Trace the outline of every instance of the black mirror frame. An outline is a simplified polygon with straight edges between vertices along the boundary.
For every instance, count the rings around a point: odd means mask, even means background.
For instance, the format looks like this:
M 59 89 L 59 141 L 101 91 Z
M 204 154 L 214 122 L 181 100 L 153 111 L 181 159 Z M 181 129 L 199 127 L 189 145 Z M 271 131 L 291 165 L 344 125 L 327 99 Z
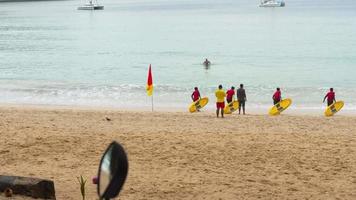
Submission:
M 118 196 L 125 182 L 128 172 L 128 159 L 123 147 L 118 143 L 114 140 L 107 148 L 101 159 L 98 171 L 98 177 L 97 192 L 101 200 L 102 199 L 109 199 Z M 113 151 L 117 151 L 117 157 L 119 165 L 117 171 L 113 172 L 113 176 L 102 196 L 100 196 L 100 183 L 101 167 L 105 154 L 111 149 L 109 148 L 113 148 Z

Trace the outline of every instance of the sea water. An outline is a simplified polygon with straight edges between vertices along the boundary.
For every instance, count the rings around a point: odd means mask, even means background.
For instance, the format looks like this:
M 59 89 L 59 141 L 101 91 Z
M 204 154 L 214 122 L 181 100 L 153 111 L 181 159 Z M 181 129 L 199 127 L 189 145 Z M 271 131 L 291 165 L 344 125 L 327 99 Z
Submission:
M 221 83 L 225 89 L 244 83 L 248 99 L 247 108 L 267 109 L 272 103 L 271 97 L 276 87 L 281 87 L 283 97 L 293 99 L 293 109 L 319 110 L 324 106 L 322 100 L 329 87 L 334 87 L 338 99 L 346 101 L 345 110 L 356 110 L 356 0 L 294 0 L 286 1 L 286 8 L 258 8 L 259 1 L 243 0 L 109 0 L 102 0 L 98 2 L 105 6 L 105 10 L 95 11 L 75 10 L 83 1 L 56 1 L 12 2 L 0 3 L 0 103 L 90 106 L 106 106 L 120 108 L 134 108 L 151 109 L 151 98 L 147 96 L 145 91 L 149 64 L 152 64 L 154 88 L 154 106 L 160 108 L 171 108 L 186 109 L 191 101 L 190 96 L 195 86 L 199 87 L 202 95 L 210 97 L 209 109 L 214 108 L 214 91 Z M 213 64 L 207 69 L 201 64 L 207 57 Z

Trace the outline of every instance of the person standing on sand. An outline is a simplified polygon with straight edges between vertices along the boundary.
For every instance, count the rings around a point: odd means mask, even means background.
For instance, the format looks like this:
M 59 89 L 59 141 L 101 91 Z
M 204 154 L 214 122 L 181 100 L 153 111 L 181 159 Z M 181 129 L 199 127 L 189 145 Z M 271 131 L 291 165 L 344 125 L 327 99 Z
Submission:
M 197 101 L 201 98 L 200 93 L 197 86 L 196 88 L 195 86 L 194 91 L 191 96 L 191 97 L 193 101 L 193 102 Z
M 232 86 L 231 89 L 226 92 L 226 100 L 228 104 L 232 102 L 233 101 L 233 97 L 235 94 L 235 90 L 234 92 L 235 88 L 236 87 Z
M 242 107 L 244 116 L 245 114 L 245 103 L 247 100 L 246 93 L 244 87 L 244 85 L 242 84 L 240 84 L 240 88 L 238 89 L 237 89 L 236 93 L 239 104 L 239 115 L 241 111 L 241 107 Z
M 191 97 L 193 101 L 194 102 L 195 102 L 201 99 L 200 93 L 197 86 L 196 88 L 195 86 L 194 91 L 191 96 Z M 197 108 L 197 111 L 200 112 L 199 108 Z
M 275 94 L 274 92 L 272 99 L 273 99 L 274 106 L 275 105 L 281 101 L 282 99 L 280 88 L 276 88 Z
M 335 91 L 334 93 L 333 88 L 330 88 L 329 92 L 327 93 L 323 100 L 323 104 L 327 98 L 327 105 L 329 106 L 335 102 L 336 102 L 335 95 Z
M 219 85 L 218 90 L 215 91 L 215 95 L 217 99 L 216 104 L 217 109 L 216 112 L 218 118 L 219 116 L 219 110 L 223 119 L 224 118 L 224 114 L 225 100 L 226 95 L 224 90 L 221 88 L 223 88 L 222 85 Z

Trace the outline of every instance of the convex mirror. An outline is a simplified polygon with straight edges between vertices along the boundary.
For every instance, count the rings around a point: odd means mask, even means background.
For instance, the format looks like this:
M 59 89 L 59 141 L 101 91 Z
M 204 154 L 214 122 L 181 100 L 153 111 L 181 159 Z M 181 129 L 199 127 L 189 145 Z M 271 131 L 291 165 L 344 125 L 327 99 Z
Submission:
M 124 184 L 127 176 L 128 170 L 128 159 L 123 147 L 118 143 L 114 141 L 107 148 L 101 159 L 98 172 L 98 180 L 97 191 L 100 199 L 109 199 L 114 198 L 119 195 L 120 191 Z

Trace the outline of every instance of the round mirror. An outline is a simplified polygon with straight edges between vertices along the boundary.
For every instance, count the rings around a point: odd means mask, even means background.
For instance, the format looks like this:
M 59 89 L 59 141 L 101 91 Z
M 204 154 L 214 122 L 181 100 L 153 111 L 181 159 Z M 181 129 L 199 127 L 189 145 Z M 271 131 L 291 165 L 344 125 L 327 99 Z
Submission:
M 126 179 L 128 170 L 128 162 L 126 154 L 122 146 L 118 143 L 114 141 L 108 147 L 103 155 L 99 166 L 98 177 L 98 185 L 97 189 L 99 197 L 102 199 L 108 199 L 116 197 L 119 193 Z

